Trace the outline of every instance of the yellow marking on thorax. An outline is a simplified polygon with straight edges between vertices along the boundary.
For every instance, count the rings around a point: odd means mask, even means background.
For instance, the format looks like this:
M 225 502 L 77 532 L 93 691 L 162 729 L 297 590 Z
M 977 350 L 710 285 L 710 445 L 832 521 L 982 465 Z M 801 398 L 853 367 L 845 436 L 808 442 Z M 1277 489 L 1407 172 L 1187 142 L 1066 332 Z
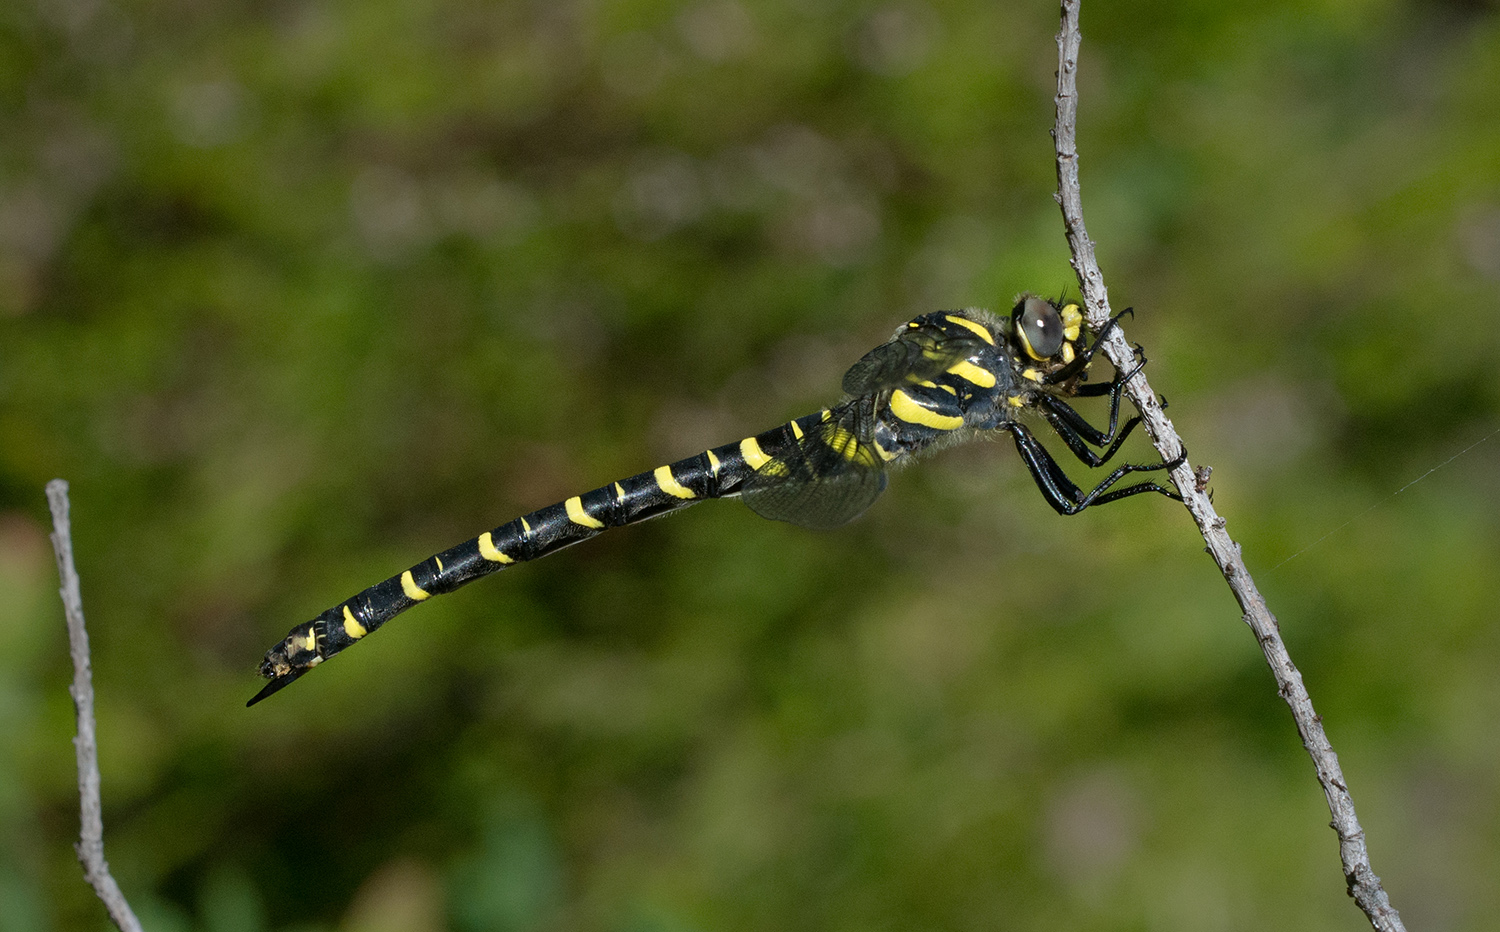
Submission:
M 800 440 L 804 438 L 804 433 L 802 429 L 795 420 L 788 422 L 793 432 L 796 439 Z
M 986 342 L 993 346 L 995 341 L 990 331 L 980 323 L 954 315 L 945 315 L 945 320 L 971 330 Z
M 890 406 L 892 413 L 903 421 L 940 430 L 955 430 L 963 424 L 963 417 L 938 414 L 920 405 L 905 392 L 899 389 L 892 392 Z
M 312 652 L 316 650 L 317 639 L 314 631 L 310 628 L 308 632 L 297 644 L 298 639 L 293 638 L 294 645 L 298 650 Z M 345 608 L 346 614 L 349 610 Z
M 565 501 L 565 510 L 570 520 L 575 524 L 593 529 L 600 529 L 604 527 L 603 522 L 587 514 L 583 508 L 580 496 L 573 496 Z
M 444 566 L 440 558 L 436 556 L 432 557 L 438 568 L 439 573 L 444 572 Z
M 1080 335 L 1083 318 L 1079 306 L 1075 303 L 1070 303 L 1059 310 L 1064 328 L 1064 336 L 1067 341 L 1076 341 Z
M 1065 342 L 1062 347 L 1060 353 L 1061 358 L 1064 364 L 1071 363 L 1075 358 L 1075 352 L 1072 343 Z
M 822 438 L 826 445 L 845 459 L 850 461 L 869 460 L 868 456 L 854 434 L 841 426 L 836 426 Z
M 750 467 L 755 470 L 759 469 L 772 459 L 762 451 L 755 437 L 747 437 L 740 442 L 740 453 Z
M 899 457 L 901 453 L 900 449 L 892 450 L 888 450 L 881 445 L 877 439 L 872 445 L 873 445 L 877 453 L 883 461 L 890 462 Z
M 969 361 L 965 360 L 954 365 L 946 370 L 949 374 L 953 374 L 982 388 L 990 388 L 995 386 L 996 380 L 994 373 Z
M 711 475 L 716 477 L 720 467 L 720 462 L 712 450 L 705 451 L 709 463 Z
M 523 533 L 528 536 L 532 533 L 532 529 L 525 517 L 520 518 L 523 529 Z
M 617 501 L 623 500 L 625 496 L 625 492 L 620 482 L 614 482 L 614 489 L 616 493 Z
M 421 601 L 430 597 L 430 593 L 420 588 L 415 582 L 413 574 L 410 570 L 403 572 L 400 578 L 403 591 L 408 598 L 417 601 Z
M 349 607 L 346 604 L 343 608 L 343 627 L 346 634 L 353 639 L 358 639 L 364 637 L 368 632 L 366 628 L 355 618 Z
M 478 538 L 479 550 L 482 557 L 488 561 L 506 564 L 515 563 L 514 559 L 497 549 L 494 544 L 491 532 L 486 532 Z
M 1016 408 L 1024 407 L 1025 403 L 1024 397 L 1020 395 L 1009 395 L 1007 399 L 1008 404 Z
M 695 493 L 690 489 L 684 486 L 675 479 L 669 467 L 664 465 L 654 470 L 653 476 L 660 489 L 669 495 L 681 499 L 691 499 L 695 497 Z
M 1028 368 L 1021 373 L 1023 377 L 1029 380 L 1038 382 L 1042 381 L 1042 375 L 1035 369 Z

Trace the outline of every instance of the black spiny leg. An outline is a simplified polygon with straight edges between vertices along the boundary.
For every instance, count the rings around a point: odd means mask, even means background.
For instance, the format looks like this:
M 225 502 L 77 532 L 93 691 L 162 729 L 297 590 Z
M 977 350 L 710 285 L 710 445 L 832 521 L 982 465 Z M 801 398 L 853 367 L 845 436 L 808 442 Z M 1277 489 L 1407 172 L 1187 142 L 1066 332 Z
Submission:
M 1058 399 L 1044 397 L 1039 406 L 1043 415 L 1055 432 L 1064 442 L 1077 459 L 1092 468 L 1102 466 L 1112 458 L 1142 419 L 1138 416 L 1130 417 L 1117 433 L 1113 417 L 1109 432 L 1101 432 L 1086 421 L 1075 409 Z M 1095 453 L 1088 444 L 1103 448 L 1103 453 Z
M 1024 425 L 1010 421 L 999 429 L 1011 432 L 1018 451 L 1047 502 L 1060 514 L 1073 515 L 1091 506 L 1110 502 L 1145 492 L 1156 492 L 1181 502 L 1181 495 L 1154 482 L 1144 482 L 1111 491 L 1111 487 L 1127 474 L 1175 468 L 1186 460 L 1185 452 L 1173 461 L 1146 465 L 1128 464 L 1118 467 L 1086 494 L 1066 476 L 1049 452 Z
M 1054 430 L 1079 460 L 1089 466 L 1096 468 L 1109 461 L 1141 420 L 1139 416 L 1130 417 L 1117 434 L 1123 390 L 1128 381 L 1145 366 L 1143 355 L 1129 373 L 1118 373 L 1110 382 L 1083 386 L 1075 394 L 1082 396 L 1098 396 L 1106 394 L 1110 395 L 1110 408 L 1108 428 L 1102 431 L 1095 427 L 1067 403 L 1056 397 L 1043 395 L 1038 401 L 1038 406 Z M 1095 454 L 1087 445 L 1106 448 L 1102 454 Z

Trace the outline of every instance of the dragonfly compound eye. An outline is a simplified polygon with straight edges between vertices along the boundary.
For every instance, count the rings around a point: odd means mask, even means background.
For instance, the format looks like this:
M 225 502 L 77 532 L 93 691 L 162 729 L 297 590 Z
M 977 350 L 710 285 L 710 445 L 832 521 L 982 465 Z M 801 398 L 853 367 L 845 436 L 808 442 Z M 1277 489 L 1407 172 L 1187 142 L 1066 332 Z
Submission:
M 1015 332 L 1025 351 L 1032 358 L 1039 361 L 1048 359 L 1060 353 L 1064 340 L 1064 329 L 1061 317 L 1056 307 L 1049 302 L 1034 296 L 1027 296 L 1015 307 L 1014 318 Z

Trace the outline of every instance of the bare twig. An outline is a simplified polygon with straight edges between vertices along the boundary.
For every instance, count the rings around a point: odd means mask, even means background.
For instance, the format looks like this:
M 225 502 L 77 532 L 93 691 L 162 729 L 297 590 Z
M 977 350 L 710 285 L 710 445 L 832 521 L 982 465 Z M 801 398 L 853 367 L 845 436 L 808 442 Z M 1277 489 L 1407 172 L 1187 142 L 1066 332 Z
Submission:
M 140 932 L 141 926 L 110 872 L 104 856 L 102 833 L 101 777 L 98 765 L 89 644 L 82 607 L 79 582 L 74 563 L 71 544 L 68 487 L 66 481 L 58 479 L 47 484 L 46 491 L 53 518 L 54 531 L 51 536 L 61 580 L 60 595 L 64 605 L 75 678 L 70 690 L 76 709 L 78 734 L 74 741 L 77 758 L 81 824 L 79 842 L 76 849 L 85 877 L 103 903 L 112 921 L 121 932 Z
M 1290 707 L 1304 745 L 1312 759 L 1332 815 L 1348 890 L 1375 929 L 1385 932 L 1404 932 L 1404 926 L 1370 865 L 1364 837 L 1340 766 L 1301 678 L 1279 634 L 1279 627 L 1241 559 L 1240 548 L 1227 534 L 1225 520 L 1217 514 L 1193 467 L 1185 459 L 1170 475 L 1242 610 L 1243 619 L 1255 634 L 1277 683 L 1279 693 Z M 1059 185 L 1058 198 L 1089 324 L 1098 331 L 1111 315 L 1106 290 L 1082 216 L 1076 141 L 1077 95 L 1075 80 L 1079 47 L 1078 0 L 1062 0 L 1062 26 L 1058 36 L 1059 60 L 1055 139 Z M 1183 454 L 1184 447 L 1143 374 L 1131 379 L 1126 392 L 1140 410 L 1147 431 L 1162 457 L 1170 462 Z M 1118 328 L 1114 328 L 1105 346 L 1106 357 L 1122 372 L 1134 367 L 1133 349 Z

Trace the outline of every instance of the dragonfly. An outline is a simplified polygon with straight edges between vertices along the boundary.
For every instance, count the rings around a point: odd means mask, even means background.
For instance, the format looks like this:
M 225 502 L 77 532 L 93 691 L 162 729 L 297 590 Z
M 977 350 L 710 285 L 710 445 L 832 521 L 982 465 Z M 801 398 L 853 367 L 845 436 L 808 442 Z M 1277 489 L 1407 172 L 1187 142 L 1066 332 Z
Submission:
M 1186 459 L 1117 466 L 1086 491 L 1067 476 L 1024 418 L 1040 418 L 1076 458 L 1092 469 L 1108 465 L 1141 418 L 1119 419 L 1123 387 L 1146 361 L 1137 346 L 1135 366 L 1104 383 L 1086 380 L 1096 351 L 1123 314 L 1111 319 L 1090 341 L 1079 306 L 1023 293 L 1009 315 L 998 316 L 976 309 L 933 312 L 916 317 L 855 363 L 843 377 L 841 402 L 771 429 L 614 482 L 526 514 L 435 555 L 339 603 L 296 627 L 266 654 L 258 672 L 269 681 L 246 705 L 256 704 L 364 638 L 397 615 L 429 599 L 516 564 L 536 560 L 610 530 L 668 514 L 703 501 L 737 497 L 759 516 L 820 530 L 839 527 L 861 516 L 884 491 L 890 470 L 934 448 L 996 432 L 1007 432 L 1046 502 L 1064 516 L 1143 493 L 1158 493 L 1180 501 L 1180 494 L 1151 480 L 1118 486 L 1128 474 L 1174 469 Z M 1108 425 L 1095 428 L 1068 400 L 1108 395 Z

